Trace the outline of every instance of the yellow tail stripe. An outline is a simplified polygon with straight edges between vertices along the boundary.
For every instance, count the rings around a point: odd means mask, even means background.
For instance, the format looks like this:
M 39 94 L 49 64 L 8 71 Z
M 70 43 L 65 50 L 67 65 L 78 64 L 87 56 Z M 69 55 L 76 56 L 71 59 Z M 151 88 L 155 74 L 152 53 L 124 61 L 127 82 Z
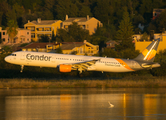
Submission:
M 148 54 L 148 50 L 146 48 L 142 53 L 144 57 Z
M 130 71 L 134 71 L 134 70 L 130 68 L 127 64 L 127 62 L 126 64 L 123 60 L 119 59 L 116 59 L 121 65 L 127 69 L 132 70 Z
M 147 55 L 147 60 L 149 60 L 153 58 L 153 56 L 154 58 L 156 54 L 156 50 L 152 50 L 148 56 Z
M 147 49 L 145 49 L 142 53 L 145 58 L 146 54 L 147 56 L 146 59 L 149 60 L 151 60 L 154 56 L 155 58 L 156 52 L 157 51 L 153 49 L 152 51 L 151 49 L 150 53 L 148 53 L 149 51 Z M 147 54 L 148 54 L 149 55 L 147 55 Z

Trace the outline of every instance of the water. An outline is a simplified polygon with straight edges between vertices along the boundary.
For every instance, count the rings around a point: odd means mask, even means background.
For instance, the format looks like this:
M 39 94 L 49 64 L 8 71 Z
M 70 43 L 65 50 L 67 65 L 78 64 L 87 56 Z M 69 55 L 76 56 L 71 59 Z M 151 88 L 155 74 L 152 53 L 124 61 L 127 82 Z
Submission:
M 7 90 L 1 89 L 0 92 L 0 120 L 86 120 L 134 120 L 166 120 L 166 88 L 156 89 L 150 89 L 134 88 L 132 89 L 11 89 Z M 110 107 L 108 101 L 114 105 L 114 107 Z

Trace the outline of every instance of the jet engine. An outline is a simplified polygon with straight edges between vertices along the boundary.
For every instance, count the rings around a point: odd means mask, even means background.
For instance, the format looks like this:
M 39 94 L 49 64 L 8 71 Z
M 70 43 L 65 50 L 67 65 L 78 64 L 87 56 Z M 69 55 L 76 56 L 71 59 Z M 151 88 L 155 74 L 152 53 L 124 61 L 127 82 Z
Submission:
M 59 65 L 58 69 L 59 67 L 59 72 L 71 72 L 71 65 L 64 65 L 63 64 Z

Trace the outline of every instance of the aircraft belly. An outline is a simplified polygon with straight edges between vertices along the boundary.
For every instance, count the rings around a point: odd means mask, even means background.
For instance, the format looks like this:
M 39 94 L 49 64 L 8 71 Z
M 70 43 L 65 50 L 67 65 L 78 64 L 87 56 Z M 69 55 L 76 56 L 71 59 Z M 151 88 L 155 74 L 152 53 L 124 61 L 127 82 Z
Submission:
M 127 69 L 124 67 L 120 65 L 112 66 L 101 65 L 97 65 L 95 66 L 96 70 L 97 71 L 110 72 L 128 72 L 132 70 Z
M 37 61 L 33 62 L 35 61 L 31 62 L 26 61 L 26 65 L 30 66 L 34 66 L 45 67 L 56 67 L 57 66 L 56 63 L 54 63 L 46 61 Z
M 13 64 L 22 65 L 29 66 L 33 66 L 46 67 L 57 67 L 57 66 L 56 62 L 46 61 L 39 61 L 25 60 L 16 60 L 18 61 L 13 61 Z

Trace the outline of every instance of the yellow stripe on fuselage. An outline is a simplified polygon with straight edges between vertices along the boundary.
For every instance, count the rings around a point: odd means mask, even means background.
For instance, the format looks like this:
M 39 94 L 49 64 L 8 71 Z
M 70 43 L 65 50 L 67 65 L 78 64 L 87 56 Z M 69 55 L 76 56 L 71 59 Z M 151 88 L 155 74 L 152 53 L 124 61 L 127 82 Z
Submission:
M 134 70 L 130 68 L 127 64 L 128 63 L 126 63 L 121 59 L 116 59 L 122 66 L 129 70 L 134 71 Z

